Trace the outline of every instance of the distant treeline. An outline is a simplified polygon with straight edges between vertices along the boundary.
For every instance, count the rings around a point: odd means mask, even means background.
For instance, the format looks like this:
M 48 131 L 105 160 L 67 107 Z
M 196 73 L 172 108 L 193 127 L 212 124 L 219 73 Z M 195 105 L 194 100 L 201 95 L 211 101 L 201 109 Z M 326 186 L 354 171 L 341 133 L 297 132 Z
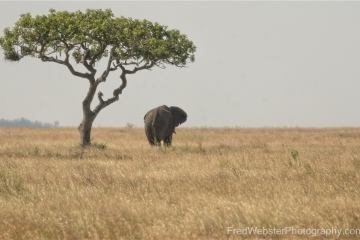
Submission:
M 23 127 L 42 128 L 54 128 L 59 126 L 59 122 L 57 121 L 56 121 L 53 123 L 43 123 L 39 121 L 31 121 L 25 118 L 22 118 L 13 120 L 0 119 L 0 127 Z

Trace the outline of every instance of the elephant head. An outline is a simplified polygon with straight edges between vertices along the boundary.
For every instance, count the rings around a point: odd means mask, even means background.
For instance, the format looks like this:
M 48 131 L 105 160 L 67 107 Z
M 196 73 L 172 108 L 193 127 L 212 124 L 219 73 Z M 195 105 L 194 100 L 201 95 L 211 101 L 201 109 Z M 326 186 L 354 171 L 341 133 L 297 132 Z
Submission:
M 145 114 L 144 118 L 145 128 L 145 132 L 150 145 L 160 145 L 161 141 L 164 141 L 164 145 L 169 146 L 172 142 L 172 135 L 175 131 L 175 127 L 177 127 L 183 123 L 187 120 L 187 115 L 185 111 L 178 107 L 170 107 L 170 108 L 165 105 L 152 109 Z
M 177 127 L 183 123 L 187 120 L 187 115 L 185 111 L 178 107 L 170 106 L 171 112 L 173 117 L 174 127 Z

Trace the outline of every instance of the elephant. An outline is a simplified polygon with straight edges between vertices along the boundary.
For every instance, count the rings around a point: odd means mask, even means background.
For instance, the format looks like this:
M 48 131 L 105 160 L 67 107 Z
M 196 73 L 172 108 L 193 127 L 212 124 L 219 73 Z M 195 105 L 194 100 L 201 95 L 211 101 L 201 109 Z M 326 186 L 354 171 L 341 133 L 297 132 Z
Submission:
M 150 110 L 146 113 L 144 117 L 145 129 L 145 133 L 148 140 L 150 146 L 156 146 L 154 145 L 160 146 L 162 140 L 164 145 L 165 146 L 171 146 L 173 133 L 176 133 L 174 129 L 187 120 L 187 115 L 185 111 L 178 107 L 173 106 L 169 107 L 165 105 L 163 105 Z

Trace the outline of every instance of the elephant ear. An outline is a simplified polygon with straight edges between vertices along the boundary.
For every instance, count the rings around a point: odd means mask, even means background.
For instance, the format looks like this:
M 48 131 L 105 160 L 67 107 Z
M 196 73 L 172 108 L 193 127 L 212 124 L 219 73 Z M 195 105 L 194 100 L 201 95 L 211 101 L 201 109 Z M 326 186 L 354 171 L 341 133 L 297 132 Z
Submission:
M 172 114 L 175 128 L 176 127 L 177 127 L 181 124 L 185 122 L 187 119 L 187 115 L 185 111 L 178 107 L 172 107 L 174 106 L 170 107 Z

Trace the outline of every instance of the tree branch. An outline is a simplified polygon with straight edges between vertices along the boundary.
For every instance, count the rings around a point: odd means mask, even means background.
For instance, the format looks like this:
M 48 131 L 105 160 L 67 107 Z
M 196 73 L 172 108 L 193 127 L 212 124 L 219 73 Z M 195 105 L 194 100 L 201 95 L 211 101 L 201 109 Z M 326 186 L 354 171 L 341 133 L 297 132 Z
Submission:
M 113 61 L 113 55 L 116 48 L 116 46 L 113 46 L 110 51 L 110 55 L 108 61 L 107 67 L 105 71 L 103 73 L 96 81 L 96 83 L 97 85 L 101 83 L 101 82 L 105 82 L 107 77 L 108 77 L 110 71 L 114 71 L 118 68 L 117 67 L 115 64 L 113 68 L 112 69 L 111 64 Z
M 98 98 L 101 104 L 104 102 L 102 98 L 103 97 L 103 93 L 99 91 L 98 96 Z
M 152 68 L 155 64 L 156 61 L 153 61 L 155 62 L 151 62 L 150 64 L 147 63 L 140 67 L 134 67 L 134 69 L 132 70 L 127 70 L 123 67 L 120 64 L 120 66 L 123 71 L 125 71 L 126 74 L 133 74 L 140 70 L 148 69 Z
M 121 78 L 122 82 L 119 88 L 116 88 L 113 92 L 113 97 L 112 97 L 105 101 L 102 98 L 103 94 L 100 92 L 98 93 L 98 97 L 100 102 L 95 108 L 93 111 L 95 114 L 98 114 L 102 109 L 111 104 L 119 99 L 119 95 L 121 94 L 123 90 L 127 85 L 126 73 L 126 69 L 121 65 L 118 66 L 122 69 L 122 73 L 120 76 L 120 80 Z
M 120 78 L 122 81 L 122 83 L 119 88 L 115 89 L 113 92 L 113 99 L 114 97 L 117 101 L 118 100 L 118 96 L 122 93 L 123 89 L 127 86 L 127 81 L 126 77 L 127 71 L 122 65 L 119 65 L 122 71 L 122 75 L 121 73 Z
M 103 94 L 100 92 L 98 93 L 99 103 L 95 108 L 94 111 L 93 109 L 94 114 L 98 114 L 102 109 L 116 101 L 118 101 L 119 97 L 119 96 L 126 87 L 127 85 L 127 81 L 126 74 L 133 74 L 140 70 L 149 69 L 156 63 L 152 62 L 151 64 L 147 65 L 146 64 L 140 67 L 136 67 L 132 70 L 127 70 L 123 65 L 118 62 L 118 64 L 114 70 L 118 67 L 120 67 L 122 71 L 121 75 L 120 76 L 121 81 L 122 81 L 120 86 L 113 91 L 113 97 L 112 97 L 105 101 L 103 99 Z M 99 79 L 95 80 L 98 82 L 99 81 L 100 83 Z M 108 69 L 110 65 L 111 64 L 108 64 Z M 111 61 L 108 62 L 111 63 Z
M 83 73 L 76 71 L 70 63 L 69 60 L 69 50 L 68 48 L 65 52 L 66 56 L 65 60 L 60 60 L 53 57 L 49 57 L 45 55 L 44 54 L 44 45 L 42 45 L 41 48 L 39 55 L 40 59 L 44 62 L 53 62 L 64 65 L 68 68 L 71 73 L 76 76 L 79 77 L 85 78 L 91 81 L 91 75 L 87 73 Z
M 83 43 L 80 43 L 81 47 L 84 51 L 84 53 L 81 59 L 80 63 L 82 63 L 86 69 L 92 73 L 94 75 L 96 73 L 96 69 L 94 69 L 93 65 L 88 63 L 89 58 L 90 54 L 90 49 L 86 47 Z
M 101 49 L 97 52 L 94 54 L 89 63 L 90 66 L 93 66 L 94 65 L 97 58 L 105 52 L 106 49 L 106 45 L 105 48 L 100 41 L 99 44 L 101 47 Z

